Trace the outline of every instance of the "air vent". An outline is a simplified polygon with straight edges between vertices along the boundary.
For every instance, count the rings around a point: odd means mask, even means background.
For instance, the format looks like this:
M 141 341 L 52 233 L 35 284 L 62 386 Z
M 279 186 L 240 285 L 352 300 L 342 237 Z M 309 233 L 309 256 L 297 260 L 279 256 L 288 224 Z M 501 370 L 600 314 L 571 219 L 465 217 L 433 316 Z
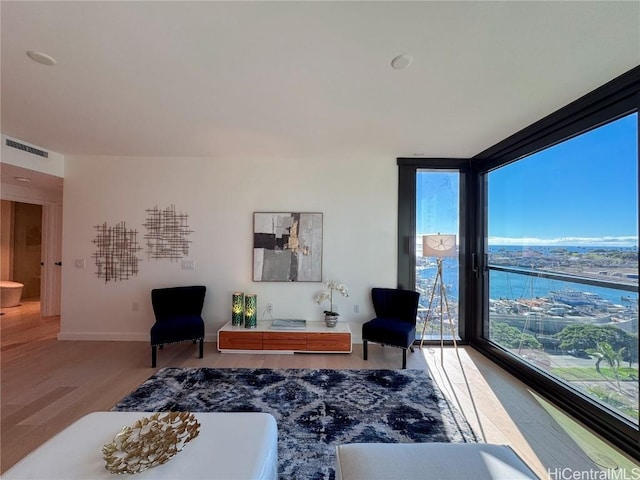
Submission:
M 47 151 L 41 150 L 6 138 L 6 145 L 13 148 L 17 149 L 36 155 L 46 158 L 48 158 L 49 154 Z

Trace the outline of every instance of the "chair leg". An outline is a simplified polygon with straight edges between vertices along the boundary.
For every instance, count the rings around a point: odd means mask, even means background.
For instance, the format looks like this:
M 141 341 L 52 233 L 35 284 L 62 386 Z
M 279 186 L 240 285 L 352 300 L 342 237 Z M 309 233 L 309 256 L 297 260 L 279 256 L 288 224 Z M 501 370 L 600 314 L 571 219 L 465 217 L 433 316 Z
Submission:
M 368 359 L 368 344 L 367 340 L 363 340 L 363 359 L 366 360 Z
M 204 351 L 203 344 L 203 337 L 199 342 L 199 358 L 203 358 L 203 349 Z
M 407 349 L 403 348 L 402 350 L 403 354 L 402 359 L 402 369 L 406 369 L 406 363 Z
M 157 348 L 154 344 L 151 348 L 152 348 L 152 368 L 155 368 L 156 366 L 157 352 Z

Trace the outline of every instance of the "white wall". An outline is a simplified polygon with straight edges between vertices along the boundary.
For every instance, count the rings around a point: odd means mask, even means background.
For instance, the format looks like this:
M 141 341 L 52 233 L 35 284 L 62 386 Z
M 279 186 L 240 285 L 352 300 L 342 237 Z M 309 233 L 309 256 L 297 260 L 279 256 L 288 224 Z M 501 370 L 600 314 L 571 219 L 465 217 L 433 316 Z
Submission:
M 150 290 L 157 287 L 204 284 L 208 289 L 204 312 L 207 341 L 215 341 L 217 329 L 230 320 L 231 294 L 236 291 L 257 293 L 260 316 L 267 303 L 273 303 L 275 317 L 323 320 L 322 308 L 314 302 L 314 297 L 324 286 L 320 283 L 269 283 L 252 281 L 252 224 L 254 211 L 303 211 L 324 213 L 324 235 L 323 278 L 345 282 L 350 289 L 350 298 L 338 297 L 337 303 L 342 321 L 349 321 L 356 341 L 360 339 L 361 324 L 373 316 L 369 293 L 372 286 L 396 286 L 397 168 L 395 158 L 276 159 L 140 158 L 65 156 L 63 250 L 63 276 L 62 313 L 60 339 L 121 340 L 147 340 L 154 320 L 150 300 Z M 139 274 L 131 279 L 107 283 L 97 277 L 93 258 L 95 225 L 126 221 L 127 227 L 137 229 L 140 246 L 144 247 L 146 208 L 165 208 L 171 205 L 189 215 L 189 225 L 192 229 L 189 258 L 195 260 L 196 271 L 182 270 L 180 262 L 148 260 L 145 249 L 138 254 L 142 260 Z M 74 267 L 77 259 L 86 261 L 84 269 Z M 354 305 L 358 305 L 360 312 L 354 314 Z

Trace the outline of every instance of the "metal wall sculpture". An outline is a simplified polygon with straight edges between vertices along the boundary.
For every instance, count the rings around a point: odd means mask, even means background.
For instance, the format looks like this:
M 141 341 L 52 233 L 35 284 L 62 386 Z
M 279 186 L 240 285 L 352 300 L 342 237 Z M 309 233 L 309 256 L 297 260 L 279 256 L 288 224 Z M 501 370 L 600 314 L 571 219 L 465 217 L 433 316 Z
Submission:
M 108 226 L 106 222 L 101 225 L 96 225 L 97 235 L 92 241 L 96 246 L 98 250 L 91 256 L 95 261 L 98 278 L 105 278 L 105 283 L 112 280 L 116 281 L 129 279 L 130 277 L 138 274 L 138 264 L 140 260 L 135 254 L 142 249 L 139 245 L 137 239 L 137 231 L 134 229 L 127 229 L 124 220 L 114 226 Z
M 170 259 L 172 262 L 184 257 L 188 256 L 190 240 L 186 238 L 194 231 L 189 229 L 188 222 L 188 215 L 181 212 L 177 214 L 174 204 L 162 210 L 156 206 L 146 210 L 148 215 L 147 219 L 143 225 L 147 228 L 147 234 L 143 236 L 145 237 L 149 259 Z
M 253 281 L 292 282 L 308 281 L 315 282 L 322 281 L 322 251 L 323 239 L 322 235 L 323 221 L 322 213 L 254 213 L 253 252 Z

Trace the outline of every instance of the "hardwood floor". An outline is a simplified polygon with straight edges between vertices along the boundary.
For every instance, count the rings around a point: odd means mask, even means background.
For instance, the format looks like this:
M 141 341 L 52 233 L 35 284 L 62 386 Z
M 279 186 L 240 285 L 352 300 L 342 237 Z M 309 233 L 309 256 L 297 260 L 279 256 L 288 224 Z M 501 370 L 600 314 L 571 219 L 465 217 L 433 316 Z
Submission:
M 147 342 L 100 342 L 56 341 L 60 318 L 39 316 L 37 302 L 24 302 L 23 306 L 3 310 L 0 320 L 1 352 L 1 403 L 0 472 L 4 472 L 31 451 L 67 426 L 87 413 L 108 410 L 119 400 L 155 372 L 150 366 L 150 348 Z M 626 470 L 628 477 L 620 476 L 614 478 L 631 478 L 632 472 L 640 475 L 637 463 L 610 446 L 471 348 L 445 349 L 443 366 L 440 362 L 440 348 L 426 346 L 408 354 L 407 368 L 424 370 L 433 377 L 453 404 L 462 411 L 482 441 L 510 445 L 541 478 L 602 478 L 590 473 L 602 470 L 589 456 Z M 213 343 L 206 343 L 204 360 L 197 358 L 197 348 L 190 344 L 171 345 L 158 353 L 158 368 L 169 366 L 194 367 L 379 369 L 400 368 L 402 354 L 396 349 L 370 345 L 369 361 L 362 360 L 361 345 L 357 344 L 351 354 L 306 354 L 286 355 L 220 354 Z M 578 477 L 567 477 L 570 472 L 587 472 Z

